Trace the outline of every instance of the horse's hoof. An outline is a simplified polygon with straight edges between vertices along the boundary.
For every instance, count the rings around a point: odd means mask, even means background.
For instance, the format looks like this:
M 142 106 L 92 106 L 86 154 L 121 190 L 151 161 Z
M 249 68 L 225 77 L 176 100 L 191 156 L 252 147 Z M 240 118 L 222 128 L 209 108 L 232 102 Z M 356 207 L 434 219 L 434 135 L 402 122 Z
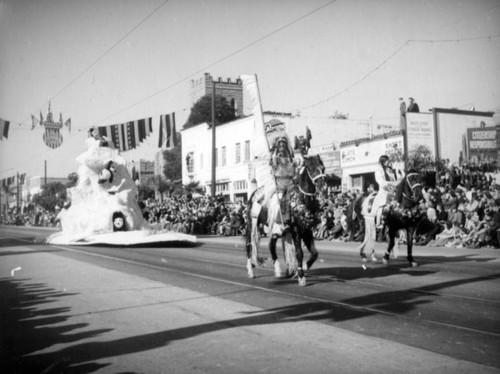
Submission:
M 387 254 L 383 256 L 382 261 L 384 265 L 388 265 L 389 263 L 389 257 Z
M 377 263 L 378 261 L 378 259 L 375 254 L 372 254 L 371 256 L 371 260 L 373 263 Z
M 300 277 L 298 278 L 298 282 L 299 286 L 303 287 L 306 286 L 307 282 L 306 281 L 305 275 L 304 277 Z
M 255 274 L 254 274 L 253 270 L 248 270 L 248 278 L 252 279 L 255 278 Z
M 411 267 L 418 267 L 419 265 L 417 262 L 413 261 L 410 262 Z
M 274 265 L 274 274 L 275 278 L 282 278 L 283 276 L 281 268 L 279 262 L 276 261 Z

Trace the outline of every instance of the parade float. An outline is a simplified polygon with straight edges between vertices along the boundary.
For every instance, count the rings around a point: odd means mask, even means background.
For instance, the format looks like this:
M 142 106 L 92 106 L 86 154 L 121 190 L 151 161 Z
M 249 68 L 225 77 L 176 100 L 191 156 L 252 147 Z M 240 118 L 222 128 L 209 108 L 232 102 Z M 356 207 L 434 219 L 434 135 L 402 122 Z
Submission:
M 163 244 L 184 242 L 189 243 L 196 243 L 196 236 L 163 230 L 150 225 L 143 219 L 143 215 L 137 201 L 137 187 L 126 167 L 126 161 L 114 147 L 112 142 L 91 132 L 90 137 L 86 140 L 88 148 L 86 152 L 77 157 L 78 169 L 78 180 L 75 186 L 67 190 L 69 201 L 59 214 L 62 230 L 46 238 L 48 244 L 71 245 L 94 245 L 101 244 L 122 246 Z

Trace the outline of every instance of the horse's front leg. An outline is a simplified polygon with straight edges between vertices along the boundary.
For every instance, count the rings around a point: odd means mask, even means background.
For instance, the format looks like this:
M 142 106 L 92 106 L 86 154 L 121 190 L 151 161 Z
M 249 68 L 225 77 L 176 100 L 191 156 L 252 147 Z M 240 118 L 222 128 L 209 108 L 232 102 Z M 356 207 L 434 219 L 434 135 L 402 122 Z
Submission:
M 306 280 L 303 267 L 303 259 L 304 257 L 301 243 L 301 239 L 299 234 L 296 228 L 293 229 L 292 237 L 293 243 L 295 248 L 297 264 L 297 273 L 299 286 L 306 286 Z
M 412 267 L 417 267 L 418 263 L 414 260 L 412 253 L 413 243 L 413 238 L 415 229 L 413 228 L 408 228 L 407 231 L 407 259 Z
M 305 270 L 311 269 L 312 266 L 317 259 L 318 257 L 318 252 L 316 249 L 313 236 L 311 230 L 303 230 L 302 235 L 302 239 L 305 245 L 310 253 L 310 257 L 308 261 L 306 262 L 304 271 Z
M 389 229 L 389 244 L 387 249 L 383 257 L 383 263 L 387 265 L 389 263 L 390 255 L 394 247 L 395 243 L 395 238 L 397 233 L 398 232 L 393 229 Z
M 272 234 L 269 243 L 269 248 L 271 255 L 274 267 L 274 273 L 276 278 L 280 278 L 282 277 L 282 273 L 279 261 L 277 256 L 276 247 L 278 236 L 274 234 Z

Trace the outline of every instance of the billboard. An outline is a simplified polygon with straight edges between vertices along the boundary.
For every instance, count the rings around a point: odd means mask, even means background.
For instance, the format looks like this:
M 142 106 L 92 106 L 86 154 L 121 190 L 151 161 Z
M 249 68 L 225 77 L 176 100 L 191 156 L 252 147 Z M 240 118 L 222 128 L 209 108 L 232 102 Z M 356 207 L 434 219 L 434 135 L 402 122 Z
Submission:
M 434 160 L 436 156 L 436 137 L 432 113 L 419 113 L 407 112 L 407 137 L 408 155 L 410 158 L 418 152 L 422 154 L 422 153 Z
M 467 142 L 468 129 L 494 127 L 493 118 L 493 112 L 485 112 L 465 111 L 459 110 L 434 108 L 434 115 L 435 127 L 437 134 L 437 156 L 441 159 L 448 160 L 452 163 L 460 164 L 468 158 L 468 140 Z
M 467 158 L 474 163 L 478 163 L 483 161 L 492 162 L 497 160 L 499 145 L 499 130 L 495 127 L 485 127 L 481 128 L 471 128 L 467 129 Z
M 340 151 L 336 151 L 336 147 L 334 144 L 325 145 L 316 147 L 311 147 L 308 154 L 318 154 L 321 158 L 325 167 L 325 174 L 334 174 L 340 177 L 342 173 L 341 169 L 340 160 Z

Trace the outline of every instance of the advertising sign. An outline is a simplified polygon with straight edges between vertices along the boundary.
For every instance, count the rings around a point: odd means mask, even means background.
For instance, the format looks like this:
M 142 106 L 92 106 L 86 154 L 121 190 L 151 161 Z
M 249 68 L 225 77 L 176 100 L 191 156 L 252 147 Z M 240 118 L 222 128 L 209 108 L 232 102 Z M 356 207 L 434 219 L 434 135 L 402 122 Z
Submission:
M 311 147 L 308 154 L 317 154 L 320 156 L 323 163 L 325 167 L 325 174 L 334 174 L 341 177 L 340 152 L 341 151 L 337 151 L 334 144 L 325 145 L 316 147 Z
M 468 157 L 472 162 L 487 161 L 492 161 L 496 160 L 499 147 L 497 133 L 498 130 L 494 127 L 485 127 L 483 128 L 471 128 L 467 129 L 467 141 Z
M 435 108 L 434 111 L 437 131 L 438 147 L 438 154 L 441 159 L 447 159 L 452 163 L 460 164 L 468 155 L 468 144 L 467 139 L 468 133 L 468 129 L 478 128 L 494 127 L 492 112 L 480 112 L 456 110 L 452 110 Z
M 428 156 L 434 159 L 436 155 L 435 142 L 435 136 L 433 116 L 432 113 L 415 113 L 409 112 L 407 115 L 407 134 L 408 154 L 409 158 L 417 152 L 423 153 Z
M 342 148 L 340 157 L 342 168 L 358 166 L 378 163 L 380 156 L 385 155 L 389 156 L 392 160 L 397 161 L 403 156 L 404 150 L 404 144 L 402 135 L 386 138 L 388 139 L 383 138 L 350 145 Z

